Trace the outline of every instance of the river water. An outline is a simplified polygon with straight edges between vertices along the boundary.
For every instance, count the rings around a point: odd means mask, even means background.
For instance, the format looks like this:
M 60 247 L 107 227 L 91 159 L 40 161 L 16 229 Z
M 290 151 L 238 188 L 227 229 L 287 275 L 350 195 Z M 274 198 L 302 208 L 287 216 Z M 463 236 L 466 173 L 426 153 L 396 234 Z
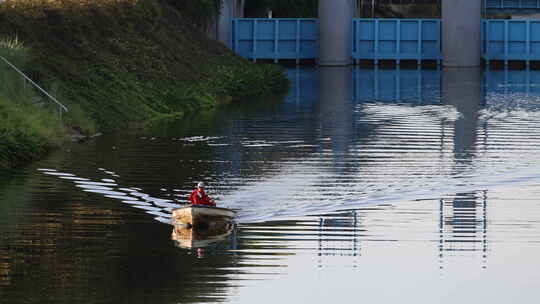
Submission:
M 534 303 L 540 283 L 540 86 L 540 71 L 516 70 L 423 70 L 327 68 L 290 69 L 291 89 L 285 100 L 262 102 L 255 100 L 226 108 L 172 125 L 157 126 L 151 131 L 110 134 L 81 145 L 69 145 L 34 165 L 0 175 L 0 303 L 325 303 L 336 301 L 379 303 Z M 221 206 L 238 210 L 235 230 L 207 241 L 187 243 L 171 238 L 170 210 L 184 202 L 197 181 L 206 181 L 210 193 Z

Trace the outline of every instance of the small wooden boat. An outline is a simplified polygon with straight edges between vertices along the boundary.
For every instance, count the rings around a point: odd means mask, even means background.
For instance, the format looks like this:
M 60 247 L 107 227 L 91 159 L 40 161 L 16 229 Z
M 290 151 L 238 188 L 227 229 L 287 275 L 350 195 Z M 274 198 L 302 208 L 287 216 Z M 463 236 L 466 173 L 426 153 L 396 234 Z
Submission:
M 206 228 L 196 228 L 198 227 L 188 228 L 184 225 L 175 225 L 170 238 L 175 242 L 176 246 L 187 249 L 208 247 L 225 240 L 231 235 L 234 230 L 234 223 L 230 222 L 213 222 L 213 226 Z
M 231 222 L 236 213 L 236 212 L 230 209 L 200 205 L 192 205 L 172 210 L 173 225 L 184 225 L 188 227 L 205 226 L 220 225 L 227 222 Z

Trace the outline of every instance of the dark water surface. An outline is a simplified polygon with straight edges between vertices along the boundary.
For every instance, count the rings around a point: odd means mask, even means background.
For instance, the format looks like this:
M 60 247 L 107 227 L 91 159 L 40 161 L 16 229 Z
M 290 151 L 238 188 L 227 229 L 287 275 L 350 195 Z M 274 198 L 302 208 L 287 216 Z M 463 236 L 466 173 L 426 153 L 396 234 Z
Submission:
M 108 135 L 85 144 L 67 146 L 47 159 L 0 177 L 0 303 L 333 303 L 337 301 L 377 303 L 536 303 L 540 274 L 540 71 L 420 70 L 325 68 L 288 70 L 293 86 L 285 101 L 236 106 L 171 126 L 163 126 L 146 133 Z M 196 181 L 207 181 L 210 194 L 218 199 L 220 205 L 238 210 L 237 227 L 232 233 L 206 242 L 185 242 L 171 239 L 170 210 L 185 200 Z

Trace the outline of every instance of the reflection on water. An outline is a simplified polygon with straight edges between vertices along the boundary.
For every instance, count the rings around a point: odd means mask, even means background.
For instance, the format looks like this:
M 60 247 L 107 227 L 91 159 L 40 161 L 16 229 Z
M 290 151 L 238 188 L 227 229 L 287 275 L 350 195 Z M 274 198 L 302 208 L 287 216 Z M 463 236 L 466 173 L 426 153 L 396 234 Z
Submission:
M 461 168 L 473 165 L 473 159 L 476 152 L 476 144 L 480 115 L 479 110 L 485 103 L 481 81 L 481 70 L 478 68 L 470 69 L 446 69 L 442 75 L 442 104 L 451 105 L 460 115 L 458 119 L 454 122 L 454 153 L 456 162 Z
M 178 247 L 190 249 L 195 248 L 204 248 L 214 246 L 218 243 L 227 239 L 234 232 L 234 225 L 229 222 L 223 222 L 218 225 L 214 225 L 207 228 L 200 228 L 196 227 L 192 228 L 187 228 L 183 225 L 174 225 L 171 236 L 172 239 Z M 232 245 L 229 247 L 232 249 L 236 247 L 232 241 Z
M 319 73 L 319 93 L 320 93 L 318 114 L 320 117 L 320 137 L 329 139 L 333 154 L 336 162 L 342 161 L 347 154 L 350 146 L 353 141 L 354 119 L 353 103 L 350 97 L 352 92 L 351 77 L 351 67 L 321 67 Z M 333 168 L 338 168 L 341 166 L 336 166 Z
M 362 69 L 346 67 L 288 70 L 293 86 L 283 103 L 264 105 L 243 104 L 144 134 L 112 134 L 83 145 L 74 146 L 0 181 L 0 292 L 9 303 L 42 303 L 45 297 L 52 303 L 203 303 L 216 302 L 249 303 L 348 301 L 359 293 L 364 301 L 381 303 L 400 302 L 438 303 L 469 302 L 533 302 L 540 279 L 537 257 L 540 252 L 540 158 L 540 71 Z M 238 210 L 237 228 L 220 231 L 183 230 L 170 225 L 170 211 L 184 202 L 197 181 L 207 181 L 210 193 L 221 206 Z
M 444 198 L 440 200 L 440 248 L 441 267 L 443 267 L 445 255 L 467 252 L 478 252 L 482 259 L 482 264 L 485 269 L 488 251 L 487 222 L 488 224 L 487 211 L 488 191 L 477 191 L 479 192 L 458 193 L 452 198 Z
M 352 77 L 354 83 L 352 97 L 354 101 L 367 101 L 394 102 L 416 104 L 429 104 L 436 103 L 440 100 L 441 84 L 441 70 L 403 69 L 383 69 L 376 67 L 373 69 L 354 69 Z

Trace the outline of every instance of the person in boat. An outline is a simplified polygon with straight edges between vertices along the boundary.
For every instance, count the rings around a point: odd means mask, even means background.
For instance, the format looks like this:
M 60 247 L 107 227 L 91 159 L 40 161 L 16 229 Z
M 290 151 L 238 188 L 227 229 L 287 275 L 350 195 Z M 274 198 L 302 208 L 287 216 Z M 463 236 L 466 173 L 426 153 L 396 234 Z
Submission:
M 192 191 L 191 196 L 190 194 L 189 200 L 192 205 L 201 205 L 212 206 L 216 206 L 214 200 L 209 197 L 204 190 L 205 186 L 203 182 L 199 182 L 196 189 Z

